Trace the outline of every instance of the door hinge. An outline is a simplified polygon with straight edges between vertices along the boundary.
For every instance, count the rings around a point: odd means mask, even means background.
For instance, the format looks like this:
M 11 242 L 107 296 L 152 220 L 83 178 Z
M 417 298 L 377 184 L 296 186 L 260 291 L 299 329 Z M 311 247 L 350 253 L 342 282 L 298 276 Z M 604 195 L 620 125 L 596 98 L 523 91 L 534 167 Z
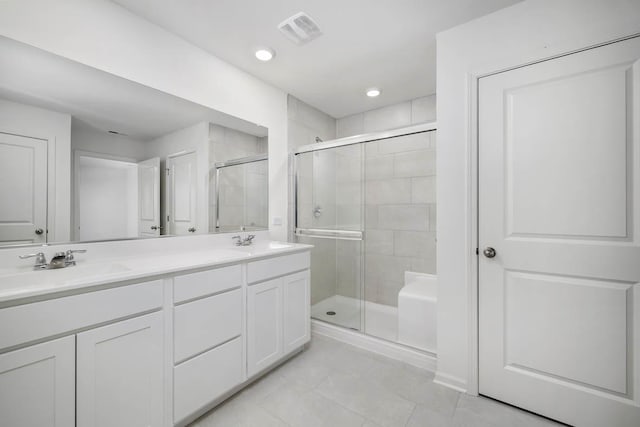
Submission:
M 168 177 L 170 174 L 170 168 L 166 168 L 166 173 Z
M 479 248 L 476 248 L 475 251 L 476 255 L 479 255 Z

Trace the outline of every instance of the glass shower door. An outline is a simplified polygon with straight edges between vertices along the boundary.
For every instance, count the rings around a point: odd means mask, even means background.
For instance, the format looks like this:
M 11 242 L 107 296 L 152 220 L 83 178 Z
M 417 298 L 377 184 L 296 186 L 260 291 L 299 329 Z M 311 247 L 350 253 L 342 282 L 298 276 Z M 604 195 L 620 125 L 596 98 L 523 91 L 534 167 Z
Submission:
M 315 246 L 311 253 L 311 314 L 313 318 L 360 331 L 363 327 L 362 294 L 362 274 L 363 186 L 363 149 L 361 143 L 309 152 L 296 154 L 296 237 L 298 242 L 311 244 Z

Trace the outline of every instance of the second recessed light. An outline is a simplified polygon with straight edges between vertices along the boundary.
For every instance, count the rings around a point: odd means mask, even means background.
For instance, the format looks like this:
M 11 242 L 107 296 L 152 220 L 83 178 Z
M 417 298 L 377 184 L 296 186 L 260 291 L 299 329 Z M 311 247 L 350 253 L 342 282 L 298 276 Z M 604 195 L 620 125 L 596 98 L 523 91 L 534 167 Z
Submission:
M 366 91 L 366 95 L 369 97 L 376 97 L 380 95 L 381 94 L 381 90 L 377 88 L 371 88 Z
M 260 48 L 255 51 L 255 55 L 257 59 L 264 62 L 269 61 L 275 56 L 275 51 L 274 53 L 273 49 L 267 48 Z

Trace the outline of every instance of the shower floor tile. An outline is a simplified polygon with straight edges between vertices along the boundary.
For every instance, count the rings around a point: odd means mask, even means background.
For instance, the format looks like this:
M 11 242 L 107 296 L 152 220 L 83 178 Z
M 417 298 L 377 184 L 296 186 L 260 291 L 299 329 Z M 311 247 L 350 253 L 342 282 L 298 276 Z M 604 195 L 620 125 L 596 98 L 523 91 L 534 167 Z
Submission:
M 397 342 L 398 332 L 398 314 L 397 307 L 368 302 L 363 302 L 357 299 L 338 295 L 334 295 L 315 304 L 311 308 L 311 317 L 320 320 L 344 327 L 362 331 L 361 323 L 362 321 L 361 312 L 363 305 L 365 310 L 364 317 L 365 326 L 364 329 L 366 334 L 394 342 Z M 327 312 L 334 312 L 334 315 L 327 314 Z
M 359 330 L 361 329 L 361 301 L 357 299 L 338 295 L 334 295 L 311 306 L 311 316 L 312 318 L 324 321 L 344 327 Z M 333 315 L 327 314 L 329 312 L 333 312 Z

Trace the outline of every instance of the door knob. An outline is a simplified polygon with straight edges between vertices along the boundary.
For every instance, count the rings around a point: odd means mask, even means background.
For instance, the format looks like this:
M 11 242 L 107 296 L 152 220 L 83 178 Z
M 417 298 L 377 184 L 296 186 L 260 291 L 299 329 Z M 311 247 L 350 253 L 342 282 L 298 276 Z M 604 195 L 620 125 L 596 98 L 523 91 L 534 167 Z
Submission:
M 194 233 L 196 230 L 194 227 L 190 227 L 188 230 L 188 232 Z
M 37 228 L 35 231 L 35 234 L 40 235 L 41 235 L 45 232 L 44 231 L 42 228 Z
M 488 258 L 493 258 L 496 256 L 496 252 L 494 248 L 490 247 L 486 247 L 483 251 L 483 254 Z

